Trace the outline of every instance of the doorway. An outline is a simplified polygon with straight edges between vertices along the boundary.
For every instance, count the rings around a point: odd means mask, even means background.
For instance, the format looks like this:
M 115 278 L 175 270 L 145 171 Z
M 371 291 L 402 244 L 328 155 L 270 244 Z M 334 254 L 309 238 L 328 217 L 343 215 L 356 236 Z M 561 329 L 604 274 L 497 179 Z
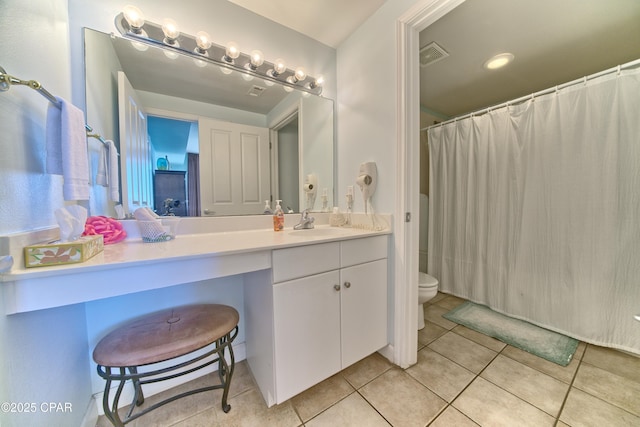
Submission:
M 299 126 L 299 122 L 298 111 L 297 110 L 272 128 L 272 179 L 273 197 L 277 200 L 282 200 L 282 207 L 285 212 L 293 211 L 297 212 L 303 209 L 300 203 L 299 182 L 301 182 L 300 171 Z
M 159 214 L 165 214 L 169 213 L 179 216 L 196 216 L 198 211 L 191 208 L 199 206 L 199 177 L 198 170 L 193 168 L 198 164 L 193 162 L 193 156 L 199 156 L 198 122 L 171 117 L 148 114 L 148 134 L 152 153 L 154 176 L 154 197 L 153 208 Z

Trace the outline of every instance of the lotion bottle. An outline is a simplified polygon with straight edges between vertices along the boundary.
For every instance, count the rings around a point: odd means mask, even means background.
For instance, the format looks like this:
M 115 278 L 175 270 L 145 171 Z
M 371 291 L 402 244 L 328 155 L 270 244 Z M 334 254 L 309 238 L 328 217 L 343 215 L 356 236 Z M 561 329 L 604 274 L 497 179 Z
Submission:
M 282 231 L 284 228 L 284 213 L 281 207 L 281 200 L 276 200 L 277 203 L 274 211 L 273 218 L 274 231 Z

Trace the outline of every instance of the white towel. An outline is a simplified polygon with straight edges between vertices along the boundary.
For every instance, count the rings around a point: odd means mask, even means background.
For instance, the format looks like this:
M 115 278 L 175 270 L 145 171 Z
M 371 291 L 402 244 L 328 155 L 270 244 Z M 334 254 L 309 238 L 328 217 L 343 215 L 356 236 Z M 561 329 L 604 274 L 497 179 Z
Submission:
M 48 173 L 64 175 L 63 189 L 64 200 L 89 200 L 89 165 L 87 149 L 84 112 L 61 98 L 57 98 L 61 104 L 61 109 L 50 103 L 47 114 L 46 144 L 47 150 L 47 156 L 46 169 Z
M 107 140 L 109 148 L 109 191 L 111 196 L 111 200 L 115 202 L 119 202 L 120 198 L 119 185 L 119 159 L 117 150 L 115 145 L 113 141 Z
M 117 202 L 120 200 L 119 185 L 118 153 L 113 141 L 107 140 L 105 146 L 104 144 L 100 151 L 100 157 L 98 163 L 98 170 L 96 176 L 96 184 L 106 187 L 109 187 L 109 194 L 112 201 Z
M 99 151 L 99 156 L 95 184 L 105 187 L 108 187 L 109 183 L 107 172 L 108 168 L 109 146 L 102 144 Z

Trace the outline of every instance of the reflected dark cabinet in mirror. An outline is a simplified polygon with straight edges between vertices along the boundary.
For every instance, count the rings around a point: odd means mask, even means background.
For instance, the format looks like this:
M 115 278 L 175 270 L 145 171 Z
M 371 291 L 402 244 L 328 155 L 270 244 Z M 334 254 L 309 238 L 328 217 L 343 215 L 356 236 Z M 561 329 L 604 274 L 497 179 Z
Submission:
M 185 171 L 178 171 L 156 170 L 154 176 L 154 209 L 158 215 L 174 214 L 176 216 L 187 216 L 187 209 Z M 169 203 L 165 203 L 168 199 L 172 199 Z

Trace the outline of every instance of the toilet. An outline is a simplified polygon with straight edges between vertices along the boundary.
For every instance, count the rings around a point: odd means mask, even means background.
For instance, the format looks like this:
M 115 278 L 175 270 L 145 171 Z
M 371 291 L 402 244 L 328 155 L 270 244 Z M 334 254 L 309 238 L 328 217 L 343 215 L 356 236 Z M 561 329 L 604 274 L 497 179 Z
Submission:
M 419 230 L 420 270 L 418 280 L 418 305 L 419 303 L 418 312 L 417 330 L 425 328 L 424 315 L 424 303 L 430 300 L 437 295 L 438 289 L 438 280 L 432 276 L 425 274 L 427 261 L 426 263 L 428 240 L 428 197 L 424 194 L 420 194 L 420 225 Z
M 438 280 L 431 276 L 423 272 L 419 272 L 419 277 L 418 302 L 419 306 L 418 311 L 418 330 L 425 328 L 424 313 L 424 303 L 425 303 L 435 297 L 438 291 Z

